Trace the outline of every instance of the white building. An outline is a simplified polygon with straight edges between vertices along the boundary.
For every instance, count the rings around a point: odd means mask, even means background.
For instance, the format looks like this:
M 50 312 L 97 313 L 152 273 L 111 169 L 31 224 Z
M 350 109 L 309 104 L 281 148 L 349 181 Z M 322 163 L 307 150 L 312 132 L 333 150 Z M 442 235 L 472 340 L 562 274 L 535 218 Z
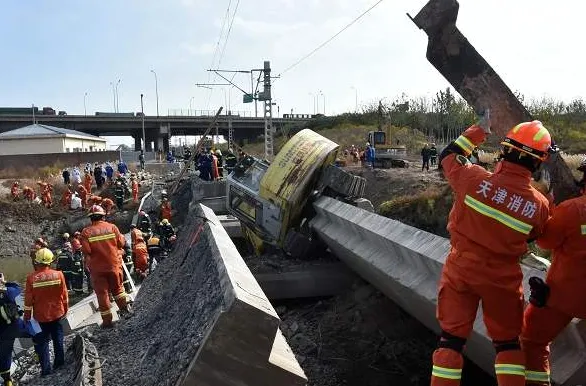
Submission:
M 0 133 L 0 155 L 34 154 L 106 151 L 106 139 L 77 131 L 40 124 L 35 124 L 6 132 Z

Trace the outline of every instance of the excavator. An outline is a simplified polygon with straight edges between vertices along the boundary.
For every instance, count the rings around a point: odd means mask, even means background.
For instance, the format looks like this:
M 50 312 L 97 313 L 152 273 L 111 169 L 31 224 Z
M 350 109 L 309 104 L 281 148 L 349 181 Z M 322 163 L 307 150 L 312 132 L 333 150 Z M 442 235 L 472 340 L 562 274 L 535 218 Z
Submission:
M 378 131 L 369 131 L 367 141 L 369 143 L 375 148 L 375 167 L 380 168 L 403 167 L 409 167 L 409 162 L 403 158 L 407 155 L 406 146 L 392 143 L 391 130 L 391 125 L 384 113 L 384 108 L 381 101 L 379 101 L 378 112 Z
M 282 148 L 271 163 L 251 156 L 244 157 L 227 178 L 227 210 L 240 220 L 244 233 L 254 248 L 255 253 L 260 254 L 274 249 L 283 251 L 287 254 L 296 258 L 306 257 L 319 246 L 319 241 L 314 238 L 309 227 L 309 221 L 314 214 L 312 203 L 323 194 L 370 211 L 374 211 L 372 204 L 362 197 L 367 182 L 363 177 L 355 176 L 335 166 L 339 145 L 311 130 L 304 129 L 293 136 Z

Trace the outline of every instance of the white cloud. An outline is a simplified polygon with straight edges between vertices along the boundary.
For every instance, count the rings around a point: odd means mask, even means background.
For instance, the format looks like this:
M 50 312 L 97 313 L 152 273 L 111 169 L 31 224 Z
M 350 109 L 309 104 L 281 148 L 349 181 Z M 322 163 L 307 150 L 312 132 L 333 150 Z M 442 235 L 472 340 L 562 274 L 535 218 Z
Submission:
M 181 49 L 187 52 L 191 55 L 196 56 L 202 56 L 209 55 L 213 53 L 215 49 L 215 45 L 211 43 L 204 43 L 197 46 L 190 43 L 185 42 L 181 44 Z

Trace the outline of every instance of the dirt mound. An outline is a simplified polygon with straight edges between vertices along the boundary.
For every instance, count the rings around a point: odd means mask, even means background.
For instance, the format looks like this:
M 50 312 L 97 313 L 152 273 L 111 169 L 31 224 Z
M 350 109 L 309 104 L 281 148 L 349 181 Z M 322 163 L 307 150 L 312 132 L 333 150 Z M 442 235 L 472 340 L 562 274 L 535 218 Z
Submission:
M 309 380 L 308 386 L 337 386 L 341 385 L 372 386 L 401 385 L 424 386 L 429 385 L 431 369 L 431 357 L 437 341 L 433 333 L 402 310 L 376 289 L 362 281 L 357 281 L 353 289 L 344 295 L 328 299 L 279 302 L 275 307 L 282 320 L 281 328 L 291 347 Z M 494 384 L 495 380 L 471 363 L 466 363 L 462 385 L 486 386 Z
M 365 168 L 358 166 L 349 166 L 344 169 L 353 174 L 361 176 L 365 178 L 367 182 L 366 184 L 365 197 L 371 201 L 376 210 L 382 203 L 397 197 L 416 194 L 424 191 L 432 187 L 442 188 L 447 185 L 441 174 L 435 169 L 422 172 L 418 167 L 410 168 L 372 169 Z

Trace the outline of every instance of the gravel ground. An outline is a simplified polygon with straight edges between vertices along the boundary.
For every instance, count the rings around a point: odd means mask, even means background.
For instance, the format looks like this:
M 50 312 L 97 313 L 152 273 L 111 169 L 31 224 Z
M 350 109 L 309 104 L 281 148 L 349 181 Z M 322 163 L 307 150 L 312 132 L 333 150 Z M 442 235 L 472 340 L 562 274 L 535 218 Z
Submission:
M 187 234 L 181 235 L 172 255 L 158 266 L 157 270 L 145 280 L 134 304 L 135 317 L 122 322 L 114 330 L 105 330 L 95 329 L 95 336 L 91 339 L 96 346 L 100 356 L 107 359 L 103 366 L 104 385 L 151 386 L 174 385 L 185 372 L 198 349 L 206 332 L 215 318 L 213 315 L 221 311 L 223 300 L 215 261 L 210 252 L 206 232 L 202 232 L 198 241 L 191 249 L 189 248 L 193 235 Z M 197 212 L 191 212 L 188 217 L 186 226 L 190 229 L 196 229 L 201 221 Z

